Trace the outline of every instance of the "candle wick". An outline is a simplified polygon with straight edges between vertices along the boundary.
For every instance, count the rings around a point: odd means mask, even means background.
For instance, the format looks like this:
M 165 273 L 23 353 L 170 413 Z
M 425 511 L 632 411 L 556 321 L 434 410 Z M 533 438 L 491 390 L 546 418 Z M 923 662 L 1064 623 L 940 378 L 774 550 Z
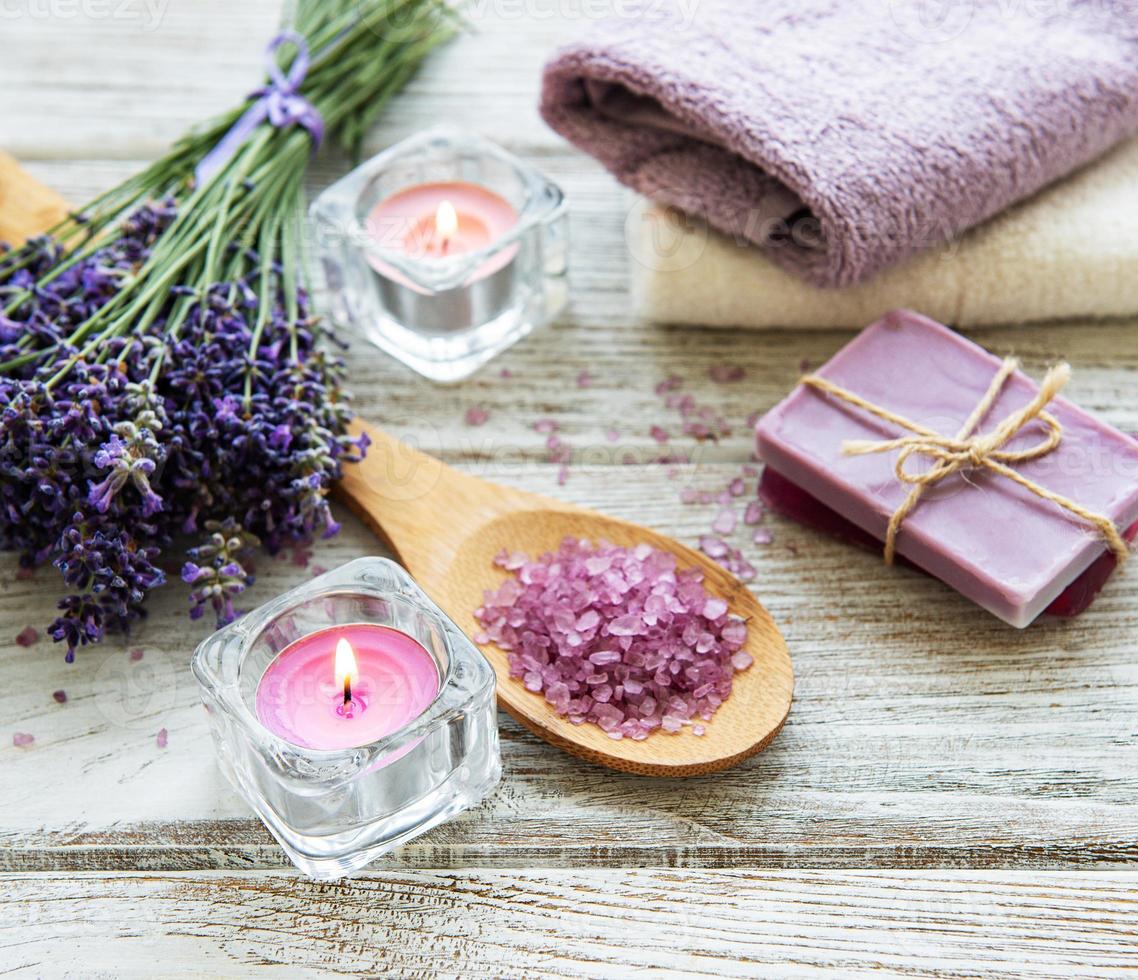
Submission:
M 346 675 L 344 680 L 343 699 L 343 704 L 346 706 L 351 703 L 352 699 L 350 675 Z

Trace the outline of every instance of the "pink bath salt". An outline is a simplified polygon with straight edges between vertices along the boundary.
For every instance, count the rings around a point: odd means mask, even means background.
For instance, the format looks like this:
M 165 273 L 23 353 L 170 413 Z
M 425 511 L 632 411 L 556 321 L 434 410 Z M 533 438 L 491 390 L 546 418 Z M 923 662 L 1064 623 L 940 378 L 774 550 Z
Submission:
M 533 426 L 534 431 L 540 434 L 551 434 L 559 430 L 560 427 L 558 421 L 548 418 L 536 420 Z
M 144 656 L 144 651 L 140 648 L 133 648 L 128 655 L 131 662 L 138 662 L 142 660 Z
M 681 501 L 686 505 L 695 504 L 699 498 L 699 492 L 692 488 L 684 488 L 681 490 L 680 497 Z
M 35 742 L 35 738 L 33 734 L 22 732 L 17 732 L 13 734 L 12 741 L 13 746 L 19 748 L 27 748 L 32 746 Z
M 745 376 L 745 369 L 740 365 L 719 364 L 711 367 L 709 373 L 711 380 L 717 383 L 734 383 L 742 380 Z
M 749 502 L 744 512 L 743 523 L 749 526 L 753 526 L 757 524 L 762 520 L 765 510 L 763 503 L 757 499 Z
M 676 390 L 682 385 L 682 378 L 676 375 L 672 375 L 667 378 L 656 385 L 655 392 L 658 395 L 663 395 Z
M 27 626 L 16 635 L 15 641 L 18 646 L 26 648 L 30 647 L 36 643 L 39 639 L 39 633 L 33 626 Z
M 743 495 L 745 491 L 745 480 L 741 477 L 736 477 L 728 486 L 728 491 L 731 497 L 738 497 Z
M 674 555 L 642 544 L 631 549 L 566 538 L 557 552 L 527 561 L 495 591 L 488 592 L 475 614 L 485 636 L 508 653 L 511 675 L 574 724 L 594 723 L 611 737 L 642 740 L 655 731 L 679 732 L 697 718 L 708 719 L 730 694 L 736 667 L 732 658 L 744 648 L 747 636 L 746 622 L 729 614 L 728 603 L 707 593 L 700 570 L 679 568 Z
M 158 730 L 156 738 L 156 744 L 158 748 L 165 749 L 168 744 L 168 730 L 164 727 Z
M 586 368 L 578 374 L 576 381 L 578 388 L 588 388 L 592 387 L 595 379 Z
M 477 427 L 486 423 L 490 417 L 489 411 L 480 406 L 470 406 L 465 413 L 465 422 L 468 426 Z
M 563 463 L 558 469 L 557 478 L 557 483 L 559 486 L 563 486 L 567 483 L 569 476 L 569 467 Z
M 513 377 L 513 373 L 510 369 L 506 368 L 502 368 L 499 373 L 499 377 L 503 379 L 508 379 Z
M 669 433 L 659 425 L 653 425 L 650 429 L 650 435 L 653 440 L 661 444 L 666 443 L 669 439 Z
M 54 691 L 52 695 L 53 699 L 56 703 L 63 704 L 67 702 L 68 698 L 66 693 L 63 689 Z
M 709 557 L 714 559 L 718 559 L 726 556 L 730 550 L 729 546 L 720 539 L 709 535 L 705 535 L 700 537 L 699 546 L 701 551 Z
M 755 545 L 770 545 L 773 541 L 773 536 L 770 530 L 763 528 L 759 528 L 755 530 L 752 540 Z
M 715 620 L 726 614 L 728 610 L 728 605 L 725 600 L 718 598 L 709 598 L 705 604 L 702 611 L 704 617 L 710 620 Z
M 607 441 L 615 443 L 619 440 L 620 434 L 618 430 L 614 428 L 609 428 L 605 434 Z
M 722 535 L 729 535 L 734 531 L 737 525 L 737 518 L 735 512 L 728 508 L 724 508 L 719 512 L 711 526 L 711 530 L 717 534 Z

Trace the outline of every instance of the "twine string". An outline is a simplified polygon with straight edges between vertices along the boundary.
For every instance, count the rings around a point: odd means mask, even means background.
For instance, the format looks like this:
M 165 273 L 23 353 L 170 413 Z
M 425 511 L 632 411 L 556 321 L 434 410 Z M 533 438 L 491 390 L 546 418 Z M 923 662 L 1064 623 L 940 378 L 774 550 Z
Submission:
M 1120 564 L 1130 556 L 1128 546 L 1112 520 L 1046 488 L 1017 472 L 1015 465 L 1046 456 L 1062 443 L 1062 425 L 1045 408 L 1069 382 L 1070 366 L 1062 363 L 1049 370 L 1032 401 L 1010 414 L 989 432 L 975 434 L 1019 364 L 1014 358 L 1006 358 L 985 393 L 954 437 L 945 435 L 871 402 L 816 374 L 806 375 L 802 383 L 847 403 L 911 434 L 882 441 L 850 440 L 843 443 L 842 450 L 845 455 L 865 455 L 899 450 L 894 470 L 899 481 L 910 487 L 909 494 L 889 519 L 883 555 L 887 564 L 894 563 L 896 539 L 905 521 L 917 507 L 926 489 L 965 469 L 988 469 L 1059 507 L 1097 529 Z M 1007 443 L 1029 423 L 1038 419 L 1047 432 L 1037 444 L 1021 449 L 1006 449 Z M 920 473 L 907 469 L 913 456 L 933 460 L 932 468 Z

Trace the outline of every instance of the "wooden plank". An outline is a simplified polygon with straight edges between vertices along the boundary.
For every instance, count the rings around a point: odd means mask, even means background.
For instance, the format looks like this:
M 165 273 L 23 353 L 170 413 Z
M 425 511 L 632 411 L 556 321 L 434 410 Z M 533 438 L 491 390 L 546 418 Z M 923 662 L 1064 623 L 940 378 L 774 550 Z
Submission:
M 291 874 L 69 875 L 16 875 L 0 877 L 0 962 L 15 976 L 58 975 L 133 977 L 172 975 L 454 977 L 748 977 L 787 976 L 1032 977 L 1115 977 L 1138 969 L 1138 874 L 1021 873 L 841 874 L 811 872 L 557 871 L 394 872 L 336 885 L 316 885 Z
M 761 570 L 755 589 L 786 631 L 798 669 L 797 698 L 787 728 L 770 751 L 733 774 L 681 783 L 606 776 L 537 742 L 504 719 L 505 781 L 486 805 L 389 858 L 386 867 L 620 865 L 995 866 L 1114 865 L 1138 860 L 1138 772 L 1135 571 L 1120 574 L 1086 619 L 1015 632 L 989 619 L 937 584 L 773 520 L 775 545 L 744 548 Z M 449 389 L 431 385 L 362 344 L 352 348 L 349 373 L 361 413 L 473 472 L 593 506 L 695 542 L 716 508 L 681 505 L 679 487 L 720 488 L 748 457 L 751 439 L 742 420 L 781 398 L 807 362 L 816 366 L 850 334 L 681 329 L 642 322 L 628 306 L 627 197 L 596 164 L 571 150 L 540 125 L 535 108 L 539 63 L 556 40 L 588 25 L 576 5 L 547 5 L 555 16 L 519 18 L 514 4 L 480 4 L 480 35 L 464 38 L 433 59 L 368 140 L 375 150 L 430 121 L 469 124 L 533 160 L 567 187 L 574 217 L 573 306 L 557 324 L 521 344 L 472 380 Z M 12 555 L 0 558 L 0 763 L 0 866 L 11 870 L 280 867 L 281 853 L 218 776 L 186 664 L 206 624 L 187 625 L 180 587 L 167 589 L 133 639 L 84 652 L 70 669 L 46 640 L 26 651 L 12 641 L 22 626 L 49 622 L 59 582 L 51 568 L 20 580 Z M 0 60 L 0 144 L 17 153 L 35 175 L 77 202 L 125 177 L 197 119 L 229 105 L 256 82 L 260 52 L 276 18 L 273 2 L 169 4 L 151 28 L 138 19 L 141 0 L 117 18 L 81 5 L 74 18 L 2 11 L 6 56 Z M 1063 355 L 1075 366 L 1072 396 L 1120 427 L 1138 432 L 1136 321 L 985 330 L 973 336 L 997 352 L 1022 354 L 1031 370 Z M 713 446 L 678 445 L 697 459 L 670 479 L 665 467 L 622 464 L 659 452 L 648 431 L 657 422 L 676 428 L 652 387 L 671 372 L 735 424 L 732 435 Z M 532 421 L 555 417 L 578 458 L 567 486 L 560 489 Z M 350 519 L 340 540 L 320 544 L 311 562 L 328 566 L 377 550 L 375 542 Z M 311 570 L 265 558 L 251 604 L 300 582 Z M 332 153 L 315 164 L 313 191 L 344 171 L 348 162 Z M 716 386 L 707 371 L 723 361 L 745 367 L 742 384 Z M 473 403 L 490 409 L 490 423 L 469 429 L 461 417 Z M 11 745 L 16 730 L 37 736 L 31 750 Z M 154 744 L 162 726 L 171 734 L 168 750 Z M 586 390 L 576 384 L 582 369 L 594 379 Z M 55 689 L 68 691 L 67 705 L 50 700 Z M 146 649 L 136 664 L 126 651 Z
M 503 718 L 505 782 L 486 804 L 389 858 L 390 866 L 689 865 L 982 866 L 1106 865 L 1138 860 L 1138 743 L 1132 733 L 1138 699 L 1131 584 L 1117 580 L 1085 619 L 1016 631 L 983 616 L 943 586 L 772 519 L 775 544 L 746 549 L 760 569 L 756 589 L 785 631 L 799 670 L 796 698 L 786 729 L 767 753 L 717 778 L 672 781 L 603 774 L 542 744 Z M 277 867 L 284 859 L 218 774 L 187 660 L 209 625 L 188 623 L 180 583 L 162 591 L 135 638 L 82 652 L 70 667 L 46 639 L 27 651 L 11 641 L 23 624 L 48 622 L 59 586 L 52 569 L 19 580 L 12 557 L 4 555 L 0 602 L 0 675 L 0 759 L 7 791 L 0 796 L 0 866 L 10 869 Z M 678 484 L 715 488 L 738 470 L 728 463 L 685 469 L 670 481 L 665 467 L 582 468 L 558 489 L 552 466 L 512 466 L 506 477 L 527 489 L 553 491 L 695 541 L 716 508 L 683 505 Z M 328 567 L 377 550 L 374 540 L 350 517 L 340 538 L 319 544 L 311 564 Z M 261 560 L 250 604 L 281 592 L 312 573 L 285 560 Z M 20 750 L 10 743 L 14 730 L 35 734 L 35 747 Z M 167 727 L 170 747 L 157 749 L 155 735 Z M 50 699 L 55 689 L 67 690 L 65 706 Z M 146 651 L 138 664 L 127 653 L 135 646 Z

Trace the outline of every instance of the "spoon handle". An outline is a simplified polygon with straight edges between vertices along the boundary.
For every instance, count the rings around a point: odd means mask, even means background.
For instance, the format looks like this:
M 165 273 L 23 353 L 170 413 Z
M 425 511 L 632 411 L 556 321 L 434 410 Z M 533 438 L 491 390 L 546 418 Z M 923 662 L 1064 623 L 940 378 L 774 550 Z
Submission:
M 424 581 L 437 581 L 445 573 L 460 543 L 488 520 L 524 505 L 525 493 L 492 484 L 459 471 L 399 439 L 356 418 L 348 429 L 355 437 L 365 433 L 371 442 L 362 463 L 346 465 L 338 489 L 339 497 L 386 543 L 413 576 Z

